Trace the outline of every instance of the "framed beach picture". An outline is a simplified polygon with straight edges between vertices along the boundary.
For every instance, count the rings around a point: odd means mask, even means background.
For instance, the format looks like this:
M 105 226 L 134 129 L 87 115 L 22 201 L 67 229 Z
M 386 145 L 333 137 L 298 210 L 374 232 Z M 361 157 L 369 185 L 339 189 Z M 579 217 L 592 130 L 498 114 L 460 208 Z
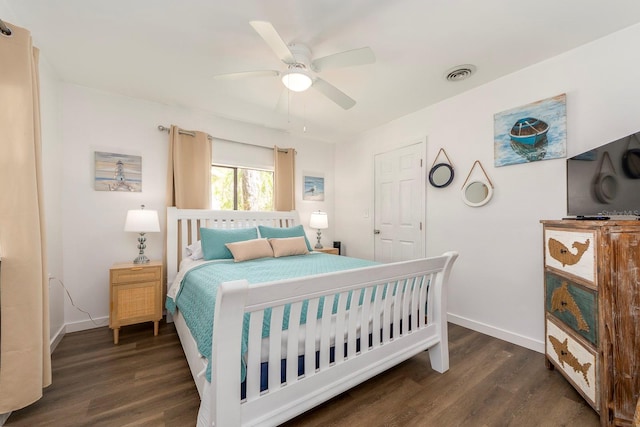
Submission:
M 494 115 L 494 165 L 498 167 L 508 165 L 560 158 L 566 157 L 566 93 L 498 113 Z
M 95 170 L 94 189 L 97 191 L 114 191 L 141 192 L 141 156 L 137 156 L 95 151 Z
M 303 200 L 312 201 L 324 201 L 324 177 L 305 175 L 303 178 Z

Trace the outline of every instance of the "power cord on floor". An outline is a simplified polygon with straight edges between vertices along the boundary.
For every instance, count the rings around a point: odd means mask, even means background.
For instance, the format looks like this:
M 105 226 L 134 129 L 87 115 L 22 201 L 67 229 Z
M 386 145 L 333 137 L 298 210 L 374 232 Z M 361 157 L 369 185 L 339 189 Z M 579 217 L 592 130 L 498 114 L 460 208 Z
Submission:
M 108 322 L 97 323 L 93 318 L 89 312 L 82 309 L 80 307 L 76 306 L 68 290 L 64 284 L 62 280 L 52 275 L 49 275 L 48 281 L 50 284 L 52 280 L 56 280 L 59 283 L 66 293 L 71 303 L 71 305 L 79 311 L 87 315 L 93 324 L 97 326 L 106 326 Z

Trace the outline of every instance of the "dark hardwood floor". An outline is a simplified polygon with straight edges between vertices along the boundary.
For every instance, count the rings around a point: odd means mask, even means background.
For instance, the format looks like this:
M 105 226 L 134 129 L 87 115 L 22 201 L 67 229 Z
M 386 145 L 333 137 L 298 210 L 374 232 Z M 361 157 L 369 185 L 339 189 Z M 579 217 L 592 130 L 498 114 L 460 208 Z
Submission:
M 450 370 L 442 375 L 431 370 L 427 352 L 423 353 L 287 423 L 286 426 L 476 426 L 599 426 L 599 417 L 558 372 L 545 369 L 543 355 L 455 325 L 450 325 Z M 159 335 L 154 338 L 151 323 L 121 328 L 119 345 L 113 345 L 111 329 L 103 328 L 67 334 L 52 355 L 53 384 L 45 390 L 43 398 L 27 408 L 13 412 L 5 426 L 194 426 L 196 421 L 199 398 L 173 325 L 162 323 Z

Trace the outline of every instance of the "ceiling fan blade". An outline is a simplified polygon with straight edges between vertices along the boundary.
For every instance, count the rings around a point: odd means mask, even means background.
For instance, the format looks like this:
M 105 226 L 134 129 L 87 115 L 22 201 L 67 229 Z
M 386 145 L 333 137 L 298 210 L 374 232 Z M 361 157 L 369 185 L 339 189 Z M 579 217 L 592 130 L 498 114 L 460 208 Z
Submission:
M 355 49 L 330 55 L 316 59 L 312 62 L 311 67 L 314 71 L 319 72 L 326 69 L 362 65 L 375 63 L 376 59 L 372 50 L 368 47 L 362 47 L 364 48 Z
M 292 64 L 296 62 L 294 57 L 287 45 L 280 36 L 270 22 L 262 21 L 250 21 L 250 24 L 259 35 L 264 39 L 267 44 L 275 53 L 280 60 L 287 64 Z
M 261 70 L 257 71 L 251 71 L 230 73 L 226 74 L 214 75 L 213 78 L 219 80 L 232 80 L 248 78 L 263 77 L 274 77 L 279 75 L 279 72 L 274 70 Z
M 323 94 L 328 98 L 346 110 L 352 108 L 357 102 L 331 84 L 317 77 L 312 86 L 314 88 Z

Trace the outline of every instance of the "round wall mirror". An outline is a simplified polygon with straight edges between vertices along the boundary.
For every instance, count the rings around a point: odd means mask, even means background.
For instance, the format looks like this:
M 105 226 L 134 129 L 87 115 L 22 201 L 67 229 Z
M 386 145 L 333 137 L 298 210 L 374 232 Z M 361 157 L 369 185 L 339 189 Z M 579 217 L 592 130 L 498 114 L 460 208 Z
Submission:
M 634 179 L 640 179 L 640 149 L 634 148 L 633 149 L 629 149 L 623 154 L 622 163 L 623 169 L 625 173 L 629 178 Z
M 607 173 L 600 173 L 596 179 L 594 183 L 594 191 L 597 199 L 602 203 L 609 204 L 616 198 L 618 189 L 617 184 L 617 180 L 614 174 Z
M 597 174 L 593 183 L 593 188 L 596 198 L 602 203 L 608 204 L 612 202 L 617 195 L 617 191 L 618 189 L 615 168 L 607 150 L 605 151 L 601 159 Z M 606 171 L 604 163 L 606 159 L 608 162 L 610 171 Z
M 470 181 L 462 188 L 462 197 L 467 206 L 476 207 L 482 206 L 489 202 L 492 197 L 493 189 L 486 181 Z
M 431 168 L 429 174 L 428 179 L 431 185 L 437 188 L 442 188 L 448 186 L 452 181 L 454 177 L 454 172 L 453 168 L 450 164 L 444 163 L 439 163 Z

